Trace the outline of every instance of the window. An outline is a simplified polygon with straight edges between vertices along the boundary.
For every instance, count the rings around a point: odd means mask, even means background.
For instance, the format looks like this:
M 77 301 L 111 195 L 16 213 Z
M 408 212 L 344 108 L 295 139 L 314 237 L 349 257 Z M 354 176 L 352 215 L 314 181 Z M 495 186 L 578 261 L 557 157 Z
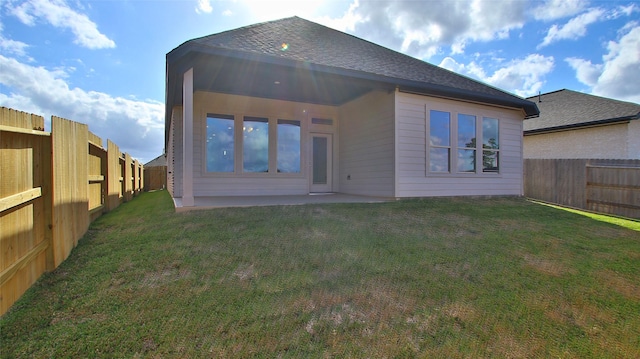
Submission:
M 484 117 L 482 121 L 482 151 L 483 155 L 482 159 L 483 165 L 483 172 L 499 172 L 499 122 L 497 119 Z
M 207 173 L 227 174 L 231 173 L 240 176 L 247 174 L 253 176 L 260 174 L 271 176 L 279 174 L 302 174 L 302 121 L 252 116 L 238 116 L 214 114 L 208 114 L 206 120 L 205 166 Z
M 457 145 L 458 149 L 457 168 L 458 172 L 476 172 L 476 117 L 471 115 L 462 114 L 458 114 L 458 125 L 457 129 L 458 135 Z
M 499 159 L 500 155 L 499 138 L 499 120 L 495 118 L 483 117 L 471 114 L 430 110 L 428 122 L 429 131 L 428 166 L 428 172 L 435 173 L 468 173 L 472 174 L 479 173 L 499 173 Z
M 277 171 L 280 173 L 300 173 L 300 163 L 301 143 L 300 138 L 301 134 L 300 125 L 300 121 L 283 120 L 279 119 L 277 123 Z
M 208 172 L 234 172 L 234 120 L 233 116 L 217 115 L 208 114 L 206 122 L 206 168 Z
M 431 110 L 429 120 L 430 137 L 429 166 L 429 170 L 433 172 L 449 172 L 450 168 L 450 114 L 446 112 Z
M 244 117 L 243 126 L 243 172 L 268 172 L 269 168 L 269 126 L 268 119 L 264 118 L 250 117 Z

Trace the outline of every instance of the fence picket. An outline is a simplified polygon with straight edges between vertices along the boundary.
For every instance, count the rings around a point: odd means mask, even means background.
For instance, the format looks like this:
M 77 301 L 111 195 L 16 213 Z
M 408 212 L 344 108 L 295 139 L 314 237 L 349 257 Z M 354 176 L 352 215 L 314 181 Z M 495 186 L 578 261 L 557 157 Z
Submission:
M 108 140 L 108 149 L 102 148 L 102 139 L 88 131 L 87 125 L 52 116 L 52 132 L 44 132 L 44 117 L 2 107 L 0 111 L 0 315 L 4 314 L 11 306 L 44 272 L 53 270 L 67 257 L 87 230 L 90 221 L 98 217 L 105 211 L 114 209 L 123 201 L 128 200 L 141 191 L 143 185 L 141 180 L 129 182 L 132 195 L 125 198 L 121 189 L 122 168 L 120 158 L 129 158 L 131 173 L 142 173 L 142 165 L 135 161 L 127 154 L 122 154 L 117 146 Z

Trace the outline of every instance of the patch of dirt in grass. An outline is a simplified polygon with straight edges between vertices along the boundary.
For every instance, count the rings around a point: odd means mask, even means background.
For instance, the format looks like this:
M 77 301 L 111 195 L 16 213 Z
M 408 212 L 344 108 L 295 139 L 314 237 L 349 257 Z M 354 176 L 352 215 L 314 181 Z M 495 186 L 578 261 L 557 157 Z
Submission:
M 405 296 L 400 292 L 394 286 L 384 282 L 378 282 L 376 283 L 368 283 L 363 290 L 359 291 L 353 295 L 353 302 L 356 307 L 361 309 L 367 321 L 372 322 L 387 322 L 391 320 L 400 320 L 415 310 L 417 304 L 414 296 L 409 295 Z
M 579 298 L 572 302 L 562 302 L 558 303 L 550 298 L 537 298 L 531 300 L 532 306 L 542 309 L 546 317 L 564 325 L 574 325 L 579 327 L 586 333 L 593 337 L 597 336 L 603 332 L 607 326 L 615 323 L 616 319 L 615 315 L 610 311 L 596 306 Z
M 314 314 L 306 324 L 304 330 L 313 336 L 324 330 L 354 325 L 362 326 L 360 330 L 363 336 L 373 336 L 380 326 L 385 327 L 395 321 L 400 322 L 415 310 L 416 304 L 414 299 L 407 299 L 412 296 L 403 296 L 390 286 L 383 283 L 370 284 L 361 290 L 350 295 L 339 294 L 325 291 L 317 291 L 313 293 L 309 301 L 301 301 L 297 304 L 303 311 Z
M 640 300 L 640 285 L 629 280 L 610 270 L 605 270 L 598 273 L 598 276 L 603 285 L 615 291 L 625 297 L 631 299 Z
M 454 302 L 442 308 L 442 313 L 450 317 L 463 322 L 469 322 L 474 320 L 478 317 L 474 307 L 468 303 L 460 302 Z
M 253 279 L 257 277 L 258 275 L 253 264 L 241 264 L 236 268 L 232 274 L 233 276 L 238 278 L 241 281 L 245 281 Z
M 156 288 L 172 282 L 174 282 L 188 277 L 191 275 L 191 271 L 187 269 L 181 268 L 179 263 L 174 263 L 170 265 L 153 272 L 145 273 L 144 277 L 141 281 L 140 285 L 143 287 L 152 288 Z
M 526 264 L 526 265 L 543 274 L 551 276 L 558 277 L 568 273 L 573 273 L 572 269 L 568 268 L 560 262 L 536 256 L 529 254 L 524 254 L 523 258 Z
M 94 321 L 99 322 L 103 322 L 109 319 L 109 315 L 102 313 L 88 313 L 84 311 L 57 311 L 52 314 L 52 318 L 50 324 L 55 325 L 59 323 L 67 323 L 75 325 L 80 324 L 87 322 Z

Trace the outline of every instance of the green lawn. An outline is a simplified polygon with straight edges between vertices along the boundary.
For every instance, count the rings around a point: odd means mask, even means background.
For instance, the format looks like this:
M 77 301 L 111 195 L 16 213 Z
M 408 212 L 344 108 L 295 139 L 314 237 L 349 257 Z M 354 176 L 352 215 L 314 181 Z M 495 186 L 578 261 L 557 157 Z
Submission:
M 146 193 L 97 220 L 66 262 L 36 283 L 0 321 L 0 350 L 2 357 L 117 357 L 136 358 L 243 357 L 286 358 L 329 357 L 529 358 L 534 357 L 581 358 L 640 358 L 640 231 L 520 199 L 425 199 L 376 204 L 343 204 L 239 208 L 174 213 L 169 195 L 163 192 Z

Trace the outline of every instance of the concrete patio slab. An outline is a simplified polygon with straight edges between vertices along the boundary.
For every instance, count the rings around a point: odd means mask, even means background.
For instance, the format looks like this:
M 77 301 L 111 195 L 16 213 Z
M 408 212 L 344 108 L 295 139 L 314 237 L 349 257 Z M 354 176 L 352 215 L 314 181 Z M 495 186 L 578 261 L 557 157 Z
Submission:
M 186 207 L 182 205 L 182 198 L 173 198 L 175 207 L 177 212 L 205 209 L 232 207 L 270 206 L 287 205 L 297 205 L 327 203 L 381 203 L 396 200 L 392 198 L 376 197 L 352 195 L 339 193 L 319 193 L 321 194 L 297 195 L 275 196 L 226 196 L 204 197 L 196 197 L 194 206 Z

